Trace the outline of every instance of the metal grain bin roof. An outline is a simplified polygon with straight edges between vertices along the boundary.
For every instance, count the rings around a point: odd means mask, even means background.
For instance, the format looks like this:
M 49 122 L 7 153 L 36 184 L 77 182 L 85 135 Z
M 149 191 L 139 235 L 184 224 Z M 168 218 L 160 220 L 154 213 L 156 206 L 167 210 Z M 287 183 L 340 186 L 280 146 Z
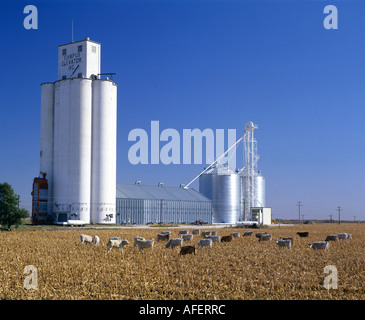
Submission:
M 156 186 L 136 184 L 117 184 L 116 189 L 116 198 L 144 199 L 160 199 L 169 200 L 192 201 L 200 201 L 209 202 L 212 201 L 194 189 L 186 189 L 182 187 L 176 187 Z

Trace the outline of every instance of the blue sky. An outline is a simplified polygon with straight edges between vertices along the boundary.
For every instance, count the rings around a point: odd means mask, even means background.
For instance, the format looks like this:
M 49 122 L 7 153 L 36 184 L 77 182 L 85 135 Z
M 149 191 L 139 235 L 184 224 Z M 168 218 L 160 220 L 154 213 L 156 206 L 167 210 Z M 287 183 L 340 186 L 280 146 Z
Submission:
M 128 160 L 128 150 L 134 143 L 128 141 L 128 133 L 135 128 L 142 128 L 149 133 L 151 120 L 160 120 L 160 130 L 174 128 L 182 134 L 182 129 L 237 129 L 237 137 L 243 133 L 244 124 L 249 120 L 259 125 L 259 129 L 255 131 L 260 156 L 259 167 L 266 178 L 267 205 L 272 207 L 273 218 L 297 218 L 298 212 L 297 201 L 304 203 L 301 211 L 305 218 L 337 218 L 337 206 L 342 206 L 341 218 L 346 219 L 365 219 L 365 213 L 360 203 L 365 191 L 364 148 L 365 90 L 365 2 L 359 1 L 172 1 L 37 1 L 0 1 L 1 70 L 0 182 L 8 182 L 21 197 L 21 206 L 30 209 L 32 180 L 39 172 L 40 118 L 40 83 L 57 81 L 57 46 L 71 41 L 71 21 L 74 20 L 74 40 L 81 40 L 87 37 L 102 44 L 102 72 L 115 72 L 114 80 L 118 88 L 117 182 L 133 183 L 137 180 L 154 185 L 161 181 L 168 185 L 186 184 L 204 169 L 204 165 L 131 165 Z M 38 30 L 26 30 L 23 25 L 24 15 L 23 10 L 28 3 L 38 7 Z M 323 27 L 324 7 L 331 4 L 338 8 L 338 30 L 327 30 Z M 242 145 L 238 148 L 237 164 L 242 162 Z M 199 189 L 197 182 L 191 186 Z

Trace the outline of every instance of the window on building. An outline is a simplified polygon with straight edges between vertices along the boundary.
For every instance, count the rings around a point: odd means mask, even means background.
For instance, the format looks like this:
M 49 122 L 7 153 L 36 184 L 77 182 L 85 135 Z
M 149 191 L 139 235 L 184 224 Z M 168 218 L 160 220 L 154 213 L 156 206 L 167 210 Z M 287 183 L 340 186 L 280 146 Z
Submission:
M 82 45 L 79 45 L 78 48 L 78 52 L 82 52 Z
M 63 49 L 62 52 L 62 54 L 63 56 L 67 54 L 67 49 Z
M 82 73 L 78 73 L 78 78 L 82 78 Z
M 63 75 L 62 78 L 62 80 L 65 80 L 66 79 L 66 75 Z
M 96 46 L 92 46 L 92 52 L 95 53 L 96 53 Z

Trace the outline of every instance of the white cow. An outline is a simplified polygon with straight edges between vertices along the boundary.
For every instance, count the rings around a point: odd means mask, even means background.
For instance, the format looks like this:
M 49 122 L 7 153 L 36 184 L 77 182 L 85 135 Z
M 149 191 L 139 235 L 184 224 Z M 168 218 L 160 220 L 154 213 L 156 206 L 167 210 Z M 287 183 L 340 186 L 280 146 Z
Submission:
M 280 237 L 280 240 L 290 240 L 292 245 L 294 244 L 294 240 L 293 237 Z
M 140 249 L 151 248 L 151 250 L 153 250 L 154 240 L 155 239 L 148 239 L 146 240 L 138 240 L 137 243 L 137 245 L 140 252 L 142 250 Z
M 198 244 L 199 247 L 202 248 L 207 246 L 212 247 L 212 239 L 210 238 L 204 238 L 200 240 Z
M 275 241 L 278 245 L 279 248 L 287 247 L 289 250 L 291 247 L 291 245 L 292 243 L 290 239 L 285 239 L 287 240 L 275 240 Z
M 100 239 L 96 234 L 92 239 L 93 244 L 96 246 L 98 246 L 100 243 Z
M 193 240 L 193 234 L 183 234 L 179 236 L 185 241 L 189 241 Z
M 339 240 L 348 240 L 352 239 L 352 238 L 351 234 L 345 233 L 341 233 L 337 235 Z
M 318 241 L 320 242 L 309 243 L 309 247 L 314 249 L 315 250 L 324 250 L 328 251 L 329 247 L 329 242 L 327 241 Z
M 219 243 L 220 241 L 220 236 L 218 235 L 212 235 L 204 238 L 207 239 L 211 239 L 213 243 L 214 242 Z
M 136 247 L 137 246 L 137 242 L 140 240 L 145 240 L 145 238 L 137 236 L 135 237 L 134 238 L 134 247 Z
M 272 235 L 270 234 L 263 234 L 259 237 L 259 241 L 271 241 L 272 237 Z
M 178 246 L 182 247 L 184 240 L 183 238 L 172 238 L 174 239 L 170 239 L 168 243 L 166 244 L 166 248 L 172 247 L 171 248 L 173 249 Z
M 128 240 L 116 239 L 114 239 L 110 238 L 107 244 L 108 250 L 108 254 L 112 249 L 113 248 L 118 248 L 122 251 L 124 246 L 129 244 Z
M 81 242 L 81 244 L 87 243 L 91 245 L 93 241 L 93 237 L 89 235 L 81 234 L 80 236 Z

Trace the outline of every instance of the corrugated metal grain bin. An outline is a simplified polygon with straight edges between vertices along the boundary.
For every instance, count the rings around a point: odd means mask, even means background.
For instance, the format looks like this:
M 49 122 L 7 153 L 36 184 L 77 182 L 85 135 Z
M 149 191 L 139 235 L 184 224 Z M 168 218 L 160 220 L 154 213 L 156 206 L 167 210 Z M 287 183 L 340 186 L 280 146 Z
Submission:
M 228 223 L 233 224 L 240 220 L 239 219 L 241 209 L 240 176 L 233 171 L 225 167 L 213 167 L 199 177 L 199 191 L 208 198 L 212 200 L 212 207 L 213 223 Z

